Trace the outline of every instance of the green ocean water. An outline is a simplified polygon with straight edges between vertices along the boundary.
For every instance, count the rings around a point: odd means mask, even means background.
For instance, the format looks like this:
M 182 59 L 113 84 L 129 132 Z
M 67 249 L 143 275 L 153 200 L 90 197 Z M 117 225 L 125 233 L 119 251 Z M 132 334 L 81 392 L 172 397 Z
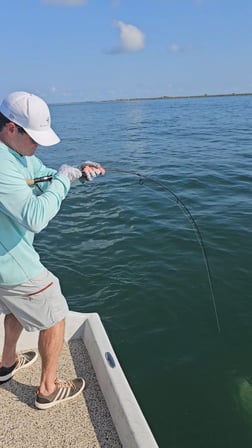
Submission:
M 98 312 L 131 386 L 160 447 L 171 448 L 245 448 L 252 446 L 252 283 L 251 273 L 252 251 L 252 130 L 252 97 L 235 97 L 118 102 L 87 103 L 56 105 L 51 107 L 54 127 L 63 140 L 54 148 L 39 149 L 38 154 L 45 164 L 57 168 L 63 163 L 78 165 L 85 160 L 100 161 L 107 169 L 107 174 L 92 182 L 73 186 L 59 213 L 44 231 L 36 237 L 36 246 L 45 265 L 60 278 L 63 291 L 72 310 L 83 312 Z M 207 274 L 199 242 L 191 221 L 170 192 L 146 178 L 141 184 L 138 177 L 130 174 L 112 172 L 113 169 L 134 170 L 162 183 L 178 196 L 191 212 L 199 227 L 208 257 L 221 332 L 218 332 Z

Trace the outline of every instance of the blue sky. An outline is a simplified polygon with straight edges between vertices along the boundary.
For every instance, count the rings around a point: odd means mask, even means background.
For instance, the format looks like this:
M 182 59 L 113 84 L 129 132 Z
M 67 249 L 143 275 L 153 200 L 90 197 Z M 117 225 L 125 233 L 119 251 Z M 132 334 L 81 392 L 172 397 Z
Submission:
M 252 92 L 252 0 L 10 0 L 2 2 L 0 35 L 1 41 L 1 82 L 0 87 L 1 99 L 13 90 L 28 90 L 41 96 L 48 102 L 96 101 L 121 98 L 196 95 L 206 94 Z

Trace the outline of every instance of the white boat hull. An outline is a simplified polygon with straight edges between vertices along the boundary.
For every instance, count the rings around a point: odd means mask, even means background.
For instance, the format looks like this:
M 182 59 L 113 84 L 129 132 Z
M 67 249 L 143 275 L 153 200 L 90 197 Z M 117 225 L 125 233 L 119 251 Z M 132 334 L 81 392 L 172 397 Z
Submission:
M 156 448 L 158 446 L 129 385 L 103 326 L 98 314 L 94 313 L 84 313 L 70 312 L 66 322 L 65 338 L 67 342 L 71 339 L 82 339 L 86 347 L 98 380 L 100 386 L 122 445 L 126 448 Z M 29 332 L 23 331 L 18 342 L 18 350 L 23 350 L 37 347 L 39 332 Z M 0 349 L 2 348 L 3 342 L 3 322 L 4 316 L 0 314 Z

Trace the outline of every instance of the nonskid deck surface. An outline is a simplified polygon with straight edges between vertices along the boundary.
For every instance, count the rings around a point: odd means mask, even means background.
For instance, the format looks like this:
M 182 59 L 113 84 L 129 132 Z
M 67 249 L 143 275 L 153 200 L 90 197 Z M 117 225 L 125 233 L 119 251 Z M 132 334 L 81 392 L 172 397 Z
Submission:
M 13 379 L 0 387 L 0 422 L 0 448 L 7 448 L 59 448 L 77 447 L 86 448 L 120 448 L 121 444 L 112 421 L 89 357 L 82 340 L 72 340 L 64 345 L 59 364 L 59 379 L 72 379 L 77 376 L 84 376 L 86 383 L 85 391 L 74 400 L 61 404 L 44 411 L 37 410 L 34 405 L 35 396 L 40 377 L 40 358 L 31 366 L 18 372 Z

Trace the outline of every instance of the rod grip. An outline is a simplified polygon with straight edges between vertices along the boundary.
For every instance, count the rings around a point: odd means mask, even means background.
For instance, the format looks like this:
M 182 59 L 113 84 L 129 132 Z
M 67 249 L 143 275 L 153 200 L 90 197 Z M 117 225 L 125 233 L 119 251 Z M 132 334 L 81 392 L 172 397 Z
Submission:
M 53 177 L 52 175 L 47 175 L 49 176 L 45 176 L 33 179 L 27 179 L 26 182 L 29 186 L 31 186 L 41 182 L 51 181 Z

